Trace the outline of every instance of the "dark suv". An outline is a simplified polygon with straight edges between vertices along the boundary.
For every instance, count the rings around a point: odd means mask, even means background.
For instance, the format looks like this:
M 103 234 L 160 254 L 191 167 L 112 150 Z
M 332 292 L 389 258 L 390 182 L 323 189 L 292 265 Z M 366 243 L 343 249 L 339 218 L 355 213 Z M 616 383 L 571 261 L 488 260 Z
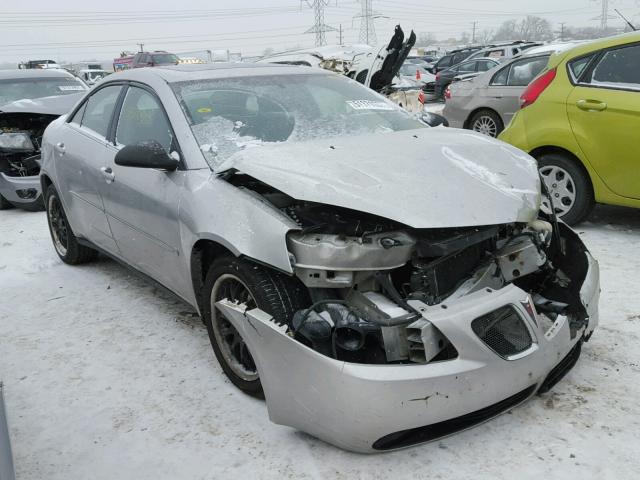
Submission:
M 439 59 L 435 64 L 433 68 L 433 73 L 435 74 L 441 71 L 449 68 L 460 63 L 469 57 L 469 56 L 483 48 L 484 47 L 479 46 L 475 47 L 471 47 L 462 49 L 453 50 Z
M 147 67 L 150 66 L 173 65 L 178 64 L 179 58 L 174 54 L 164 51 L 156 51 L 152 52 L 140 52 L 135 54 L 132 65 L 133 68 Z

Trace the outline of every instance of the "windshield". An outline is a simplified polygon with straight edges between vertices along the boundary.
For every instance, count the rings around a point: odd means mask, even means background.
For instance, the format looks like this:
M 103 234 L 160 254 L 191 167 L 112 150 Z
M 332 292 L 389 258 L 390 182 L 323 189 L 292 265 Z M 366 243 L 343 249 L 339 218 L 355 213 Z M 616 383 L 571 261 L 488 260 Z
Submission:
M 248 147 L 265 143 L 302 141 L 321 138 L 369 133 L 398 131 L 425 127 L 422 123 L 408 113 L 385 98 L 353 80 L 337 75 L 313 75 L 264 76 L 174 83 L 172 87 L 186 114 L 195 137 L 213 169 L 236 152 Z
M 80 81 L 71 77 L 36 77 L 34 78 L 20 78 L 0 80 L 0 105 L 4 105 L 18 100 L 70 94 L 76 93 L 89 89 Z
M 152 60 L 155 66 L 156 65 L 177 64 L 179 60 L 175 54 L 152 54 Z

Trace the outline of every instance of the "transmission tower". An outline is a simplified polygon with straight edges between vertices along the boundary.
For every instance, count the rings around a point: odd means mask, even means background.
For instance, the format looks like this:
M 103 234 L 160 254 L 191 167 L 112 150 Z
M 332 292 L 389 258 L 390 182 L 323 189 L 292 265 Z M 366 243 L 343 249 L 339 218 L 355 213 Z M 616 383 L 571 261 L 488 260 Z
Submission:
M 377 44 L 374 21 L 374 15 L 372 5 L 372 0 L 361 0 L 361 13 L 360 17 L 361 21 L 359 39 L 360 43 L 369 44 Z
M 607 22 L 609 15 L 608 2 L 609 4 L 608 0 L 602 0 L 601 24 L 601 28 L 604 32 L 607 28 Z
M 335 31 L 335 28 L 329 26 L 324 23 L 324 9 L 330 0 L 304 0 L 309 7 L 314 9 L 315 22 L 313 26 L 304 33 L 315 33 L 315 46 L 322 46 L 326 44 L 325 32 L 330 31 Z
M 616 18 L 615 16 L 609 14 L 609 0 L 601 0 L 601 14 L 592 20 L 600 20 L 600 30 L 606 31 L 608 27 L 608 20 Z

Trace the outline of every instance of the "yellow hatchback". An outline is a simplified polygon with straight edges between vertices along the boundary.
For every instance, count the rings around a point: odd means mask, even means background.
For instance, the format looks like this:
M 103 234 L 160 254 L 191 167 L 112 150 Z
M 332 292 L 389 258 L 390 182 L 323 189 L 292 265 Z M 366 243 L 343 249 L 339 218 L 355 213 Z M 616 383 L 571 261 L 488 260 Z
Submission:
M 586 218 L 596 202 L 600 203 L 640 208 L 640 31 L 621 35 L 583 44 L 552 56 L 546 68 L 527 88 L 521 97 L 521 108 L 499 138 L 529 153 L 538 160 L 541 176 L 551 195 L 555 211 L 566 223 L 575 224 Z

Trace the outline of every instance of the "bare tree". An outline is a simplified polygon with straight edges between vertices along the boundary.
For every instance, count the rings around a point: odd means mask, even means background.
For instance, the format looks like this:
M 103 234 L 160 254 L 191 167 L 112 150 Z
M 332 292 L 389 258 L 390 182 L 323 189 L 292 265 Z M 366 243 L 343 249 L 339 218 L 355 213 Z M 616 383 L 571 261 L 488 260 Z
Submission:
M 429 32 L 420 32 L 418 35 L 417 40 L 415 45 L 418 47 L 424 47 L 432 45 L 437 42 L 437 38 L 436 37 L 433 33 Z
M 521 40 L 529 41 L 534 40 L 549 40 L 553 39 L 553 33 L 551 25 L 549 21 L 543 18 L 535 16 L 528 16 L 520 21 L 514 20 L 505 21 L 498 29 L 492 40 L 498 41 Z

